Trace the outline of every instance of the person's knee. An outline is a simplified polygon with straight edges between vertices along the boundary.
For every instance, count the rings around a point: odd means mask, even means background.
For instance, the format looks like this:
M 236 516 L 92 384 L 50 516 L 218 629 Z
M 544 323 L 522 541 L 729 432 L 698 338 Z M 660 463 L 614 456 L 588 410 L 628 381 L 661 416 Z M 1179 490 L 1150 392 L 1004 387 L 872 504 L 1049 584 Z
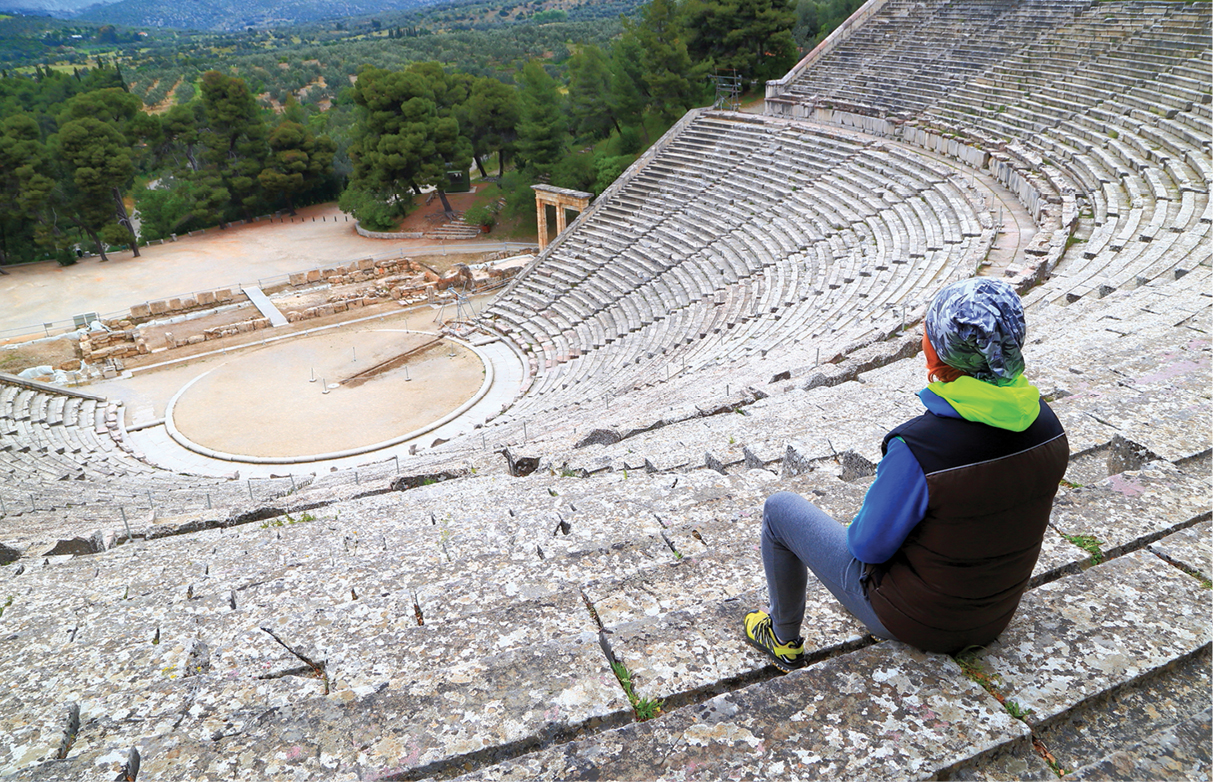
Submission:
M 787 491 L 781 491 L 768 497 L 764 504 L 763 514 L 764 528 L 773 535 L 786 521 L 790 514 L 790 510 L 796 505 L 804 502 L 803 498 L 793 492 Z
M 786 510 L 790 505 L 803 500 L 798 494 L 788 491 L 781 491 L 769 496 L 764 503 L 764 517 L 774 514 L 779 514 Z

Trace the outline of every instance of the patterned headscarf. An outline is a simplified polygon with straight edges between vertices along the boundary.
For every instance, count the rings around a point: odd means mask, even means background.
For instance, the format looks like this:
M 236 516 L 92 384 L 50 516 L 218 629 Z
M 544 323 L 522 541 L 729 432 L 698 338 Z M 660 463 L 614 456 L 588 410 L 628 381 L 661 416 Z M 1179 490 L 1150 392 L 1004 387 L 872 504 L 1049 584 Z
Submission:
M 1003 281 L 986 278 L 970 278 L 948 285 L 938 293 L 927 310 L 925 321 L 926 331 L 931 345 L 942 362 L 980 380 L 1000 386 L 1009 384 L 1025 370 L 1022 348 L 1027 330 L 1021 301 L 1012 287 Z

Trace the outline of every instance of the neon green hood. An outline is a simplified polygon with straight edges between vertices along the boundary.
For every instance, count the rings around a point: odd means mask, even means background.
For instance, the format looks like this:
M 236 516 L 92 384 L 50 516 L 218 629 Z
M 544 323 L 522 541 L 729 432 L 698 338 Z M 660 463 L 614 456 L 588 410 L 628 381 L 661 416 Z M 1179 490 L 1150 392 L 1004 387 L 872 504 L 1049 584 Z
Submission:
M 1025 431 L 1035 421 L 1040 411 L 1040 392 L 1020 373 L 1010 385 L 996 386 L 965 375 L 950 383 L 934 382 L 928 385 L 929 390 L 949 403 L 963 419 L 1017 432 Z

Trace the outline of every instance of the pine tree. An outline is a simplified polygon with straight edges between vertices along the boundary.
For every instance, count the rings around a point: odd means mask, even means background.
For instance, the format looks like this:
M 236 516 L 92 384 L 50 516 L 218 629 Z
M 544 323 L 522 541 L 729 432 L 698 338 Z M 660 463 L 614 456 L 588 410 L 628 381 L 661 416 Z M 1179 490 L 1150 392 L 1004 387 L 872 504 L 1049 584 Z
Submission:
M 557 84 L 537 60 L 531 60 L 524 67 L 521 74 L 521 109 L 518 127 L 518 151 L 527 162 L 528 168 L 536 174 L 550 175 L 567 149 L 568 135 Z
M 686 31 L 683 17 L 675 0 L 652 0 L 643 8 L 639 23 L 624 19 L 625 34 L 635 35 L 641 54 L 641 65 L 649 99 L 649 107 L 667 121 L 672 121 L 700 102 L 706 91 L 706 79 L 710 63 L 695 63 L 689 55 L 685 39 Z
M 594 140 L 608 137 L 612 129 L 621 130 L 612 105 L 612 77 L 609 59 L 602 49 L 593 45 L 583 46 L 571 59 L 569 67 L 568 107 L 571 129 L 578 138 Z

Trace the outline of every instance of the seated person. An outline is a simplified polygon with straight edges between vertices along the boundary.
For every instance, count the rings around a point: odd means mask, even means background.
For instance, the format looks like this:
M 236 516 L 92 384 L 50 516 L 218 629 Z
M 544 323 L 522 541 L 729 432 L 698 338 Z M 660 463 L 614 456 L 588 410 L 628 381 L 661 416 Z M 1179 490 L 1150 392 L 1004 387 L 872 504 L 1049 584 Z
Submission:
M 760 543 L 770 600 L 769 611 L 754 611 L 743 619 L 747 641 L 767 654 L 776 666 L 787 672 L 806 664 L 800 627 L 805 613 L 807 568 L 879 639 L 894 638 L 927 651 L 954 653 L 968 646 L 989 644 L 1008 625 L 1026 588 L 1038 557 L 1055 495 L 1068 463 L 1068 441 L 1055 415 L 1023 375 L 1024 313 L 1018 296 L 1006 282 L 975 277 L 946 286 L 933 300 L 924 319 L 923 346 L 930 383 L 919 395 L 927 412 L 891 430 L 883 440 L 883 457 L 858 515 L 847 529 L 799 495 L 783 491 L 766 499 Z

